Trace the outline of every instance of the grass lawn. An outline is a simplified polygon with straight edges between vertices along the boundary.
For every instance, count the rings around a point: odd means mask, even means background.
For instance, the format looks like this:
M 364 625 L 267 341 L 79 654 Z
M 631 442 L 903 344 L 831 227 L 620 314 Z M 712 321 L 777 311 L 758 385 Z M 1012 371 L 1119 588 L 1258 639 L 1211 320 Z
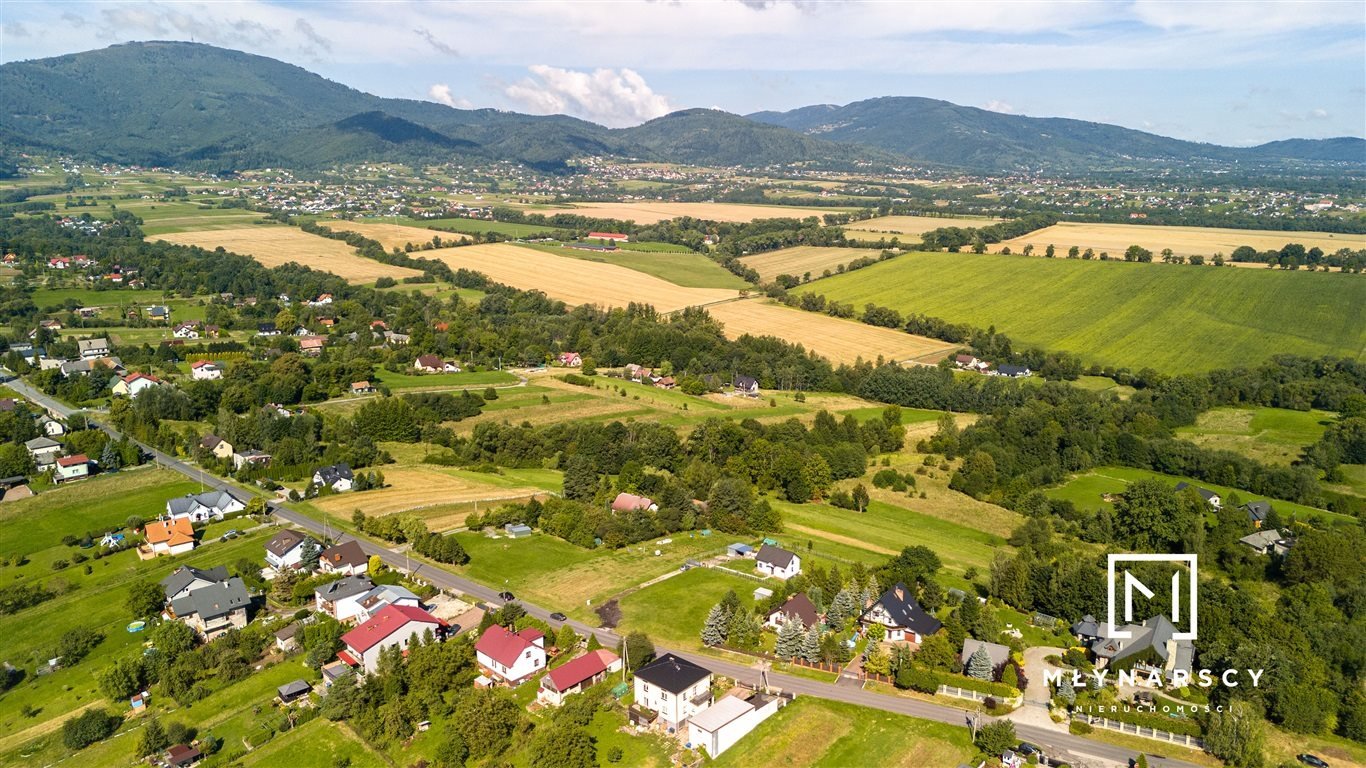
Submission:
M 1304 448 L 1318 441 L 1327 426 L 1337 420 L 1334 413 L 1319 410 L 1301 411 L 1267 407 L 1253 408 L 1226 407 L 1213 409 L 1200 414 L 1195 425 L 1177 429 L 1178 435 L 1203 447 L 1237 452 L 1262 462 L 1287 465 L 1297 459 Z
M 381 368 L 377 370 L 374 379 L 393 390 L 422 388 L 423 389 L 452 388 L 509 384 L 517 382 L 517 377 L 504 371 L 489 371 L 425 374 L 411 373 L 396 373 Z
M 1081 376 L 1071 384 L 1079 388 L 1091 391 L 1112 393 L 1126 399 L 1136 391 L 1133 387 L 1119 384 L 1111 378 L 1100 376 Z
M 560 256 L 612 264 L 643 272 L 683 287 L 749 289 L 754 287 L 705 255 L 688 251 L 678 252 L 648 252 L 637 250 L 593 251 L 543 244 L 527 244 L 533 248 Z
M 337 765 L 343 758 L 348 759 L 350 768 L 386 768 L 390 763 L 363 743 L 347 726 L 318 717 L 294 730 L 276 737 L 242 759 L 240 764 L 244 766 L 260 766 L 264 768 L 282 765 L 315 766 L 325 767 Z
M 963 727 L 917 719 L 853 705 L 802 696 L 763 723 L 713 763 L 718 768 L 771 768 L 775 766 L 834 768 L 864 765 L 893 766 L 953 766 L 965 761 L 975 753 L 968 730 Z
M 912 306 L 920 313 L 983 327 L 994 325 L 1020 345 L 1075 352 L 1087 361 L 1139 369 L 1147 366 L 1169 374 L 1253 365 L 1282 352 L 1307 356 L 1334 355 L 1360 360 L 1366 345 L 1366 283 L 1334 274 L 1245 269 L 945 253 L 911 253 L 861 270 L 814 281 L 797 289 L 861 307 L 868 303 L 897 308 Z
M 708 612 L 730 590 L 735 590 L 745 611 L 753 608 L 753 589 L 767 584 L 761 581 L 749 579 L 714 568 L 695 568 L 631 594 L 621 600 L 622 618 L 619 632 L 643 631 L 657 643 L 698 650 L 702 648 L 700 633 Z
M 1244 503 L 1265 497 L 1228 487 L 1145 470 L 1122 467 L 1099 467 L 1075 476 L 1066 483 L 1046 491 L 1050 497 L 1072 501 L 1079 509 L 1113 509 L 1113 505 L 1101 499 L 1102 494 L 1116 494 L 1124 491 L 1130 483 L 1142 479 L 1157 479 L 1174 485 L 1182 480 L 1217 492 L 1225 499 L 1235 492 Z M 1336 523 L 1351 521 L 1347 516 L 1287 501 L 1273 499 L 1273 504 L 1282 517 L 1293 514 L 1303 519 L 1328 521 Z
M 62 305 L 68 300 L 74 300 L 82 306 L 117 306 L 121 304 L 128 306 L 157 303 L 163 303 L 172 297 L 160 290 L 144 289 L 118 289 L 98 290 L 91 288 L 38 288 L 33 291 L 32 298 L 34 302 L 40 309 Z

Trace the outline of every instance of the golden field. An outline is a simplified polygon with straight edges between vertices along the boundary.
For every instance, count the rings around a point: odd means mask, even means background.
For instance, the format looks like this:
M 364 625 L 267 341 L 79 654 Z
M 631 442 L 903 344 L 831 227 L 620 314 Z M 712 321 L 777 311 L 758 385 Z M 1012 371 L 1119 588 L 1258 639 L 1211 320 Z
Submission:
M 735 338 L 745 334 L 774 336 L 804 347 L 830 359 L 834 363 L 852 363 L 859 358 L 868 361 L 876 361 L 878 357 L 898 361 L 935 362 L 958 346 L 946 342 L 822 314 L 795 309 L 761 299 L 748 299 L 707 307 L 708 314 L 723 323 L 726 337 Z
M 387 487 L 358 494 L 335 494 L 314 499 L 311 503 L 320 510 L 347 519 L 355 509 L 361 509 L 369 516 L 380 516 L 420 510 L 445 510 L 440 528 L 458 527 L 467 513 L 473 510 L 474 502 L 498 503 L 506 500 L 521 499 L 544 492 L 535 488 L 507 488 L 477 483 L 447 474 L 436 468 L 414 467 L 382 467 Z M 423 517 L 437 517 L 429 514 Z
M 421 271 L 386 264 L 359 256 L 344 242 L 306 233 L 296 228 L 285 226 L 255 226 L 246 228 L 212 230 L 158 235 L 157 239 L 184 245 L 192 245 L 211 250 L 220 246 L 229 251 L 252 257 L 269 268 L 292 262 L 318 270 L 330 272 L 354 283 L 371 282 L 383 276 L 398 278 L 420 275 Z
M 401 250 L 408 244 L 418 245 L 431 242 L 434 236 L 439 236 L 443 242 L 468 239 L 467 235 L 398 224 L 367 221 L 341 221 L 321 220 L 320 224 L 336 231 L 351 231 L 378 242 L 387 250 L 397 248 Z
M 854 231 L 849 234 L 850 238 L 867 237 L 858 233 L 866 232 L 890 235 L 910 235 L 917 236 L 927 231 L 944 227 L 978 228 L 999 222 L 1001 219 L 984 217 L 978 218 L 958 218 L 906 215 L 908 216 L 885 216 L 843 225 L 843 229 Z
M 686 216 L 706 220 L 725 222 L 747 222 L 760 219 L 822 217 L 826 214 L 841 212 L 847 209 L 831 208 L 801 208 L 790 206 L 775 206 L 744 204 L 720 203 L 635 202 L 623 203 L 598 202 L 583 202 L 564 207 L 534 211 L 547 216 L 565 213 L 635 222 L 644 225 Z
M 800 278 L 805 272 L 810 272 L 813 279 L 819 278 L 828 268 L 833 274 L 838 266 L 863 257 L 877 258 L 882 251 L 874 249 L 860 249 L 812 246 L 797 246 L 740 258 L 742 263 L 758 271 L 763 281 L 771 281 L 779 275 L 785 274 Z
M 1041 255 L 1046 245 L 1053 244 L 1062 257 L 1073 244 L 1082 249 L 1091 248 L 1097 253 L 1108 252 L 1112 258 L 1121 258 L 1128 247 L 1137 244 L 1157 254 L 1168 247 L 1177 255 L 1202 255 L 1208 257 L 1218 253 L 1228 256 L 1239 246 L 1248 245 L 1260 251 L 1278 250 L 1288 243 L 1301 243 L 1307 248 L 1317 246 L 1329 254 L 1343 248 L 1359 249 L 1366 248 L 1366 235 L 1314 232 L 1298 232 L 1228 229 L 1203 227 L 1131 225 L 1126 224 L 1060 223 L 990 247 L 993 253 L 1008 245 L 1014 253 L 1019 253 L 1025 245 L 1033 243 L 1036 255 Z

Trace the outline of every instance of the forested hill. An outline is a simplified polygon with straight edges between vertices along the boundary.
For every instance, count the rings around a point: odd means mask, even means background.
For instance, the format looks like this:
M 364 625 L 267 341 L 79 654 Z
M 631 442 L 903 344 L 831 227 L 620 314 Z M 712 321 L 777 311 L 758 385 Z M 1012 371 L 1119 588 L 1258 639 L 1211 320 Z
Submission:
M 974 168 L 1005 170 L 1030 167 L 1075 170 L 1132 165 L 1136 163 L 1182 163 L 1201 161 L 1220 163 L 1296 160 L 1366 164 L 1366 140 L 1355 138 L 1316 140 L 1293 139 L 1243 149 L 1185 141 L 1112 125 L 1062 118 L 1038 118 L 1006 114 L 919 97 L 883 97 L 843 105 L 815 105 L 784 112 L 755 112 L 750 118 L 833 141 L 878 147 L 923 162 Z

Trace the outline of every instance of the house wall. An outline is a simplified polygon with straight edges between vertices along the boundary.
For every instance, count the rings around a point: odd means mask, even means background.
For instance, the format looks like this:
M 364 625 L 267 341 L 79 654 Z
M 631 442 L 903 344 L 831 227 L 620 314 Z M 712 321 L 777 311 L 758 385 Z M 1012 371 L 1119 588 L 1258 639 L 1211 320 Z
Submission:
M 680 694 L 674 694 L 637 678 L 634 683 L 635 689 L 634 702 L 658 713 L 667 726 L 675 728 L 681 727 L 691 717 L 703 708 L 693 704 L 691 700 L 709 690 L 712 676 L 708 676 Z
M 352 654 L 361 659 L 364 670 L 368 673 L 376 672 L 379 657 L 383 649 L 394 646 L 404 649 L 408 647 L 409 640 L 414 633 L 419 637 L 423 636 L 428 629 L 434 632 L 438 629 L 438 625 L 432 622 L 416 621 L 410 620 L 363 654 Z
M 546 660 L 544 649 L 538 646 L 534 646 L 524 651 L 511 667 L 507 667 L 483 653 L 477 653 L 478 664 L 509 683 L 516 684 L 521 682 L 531 675 L 545 668 Z

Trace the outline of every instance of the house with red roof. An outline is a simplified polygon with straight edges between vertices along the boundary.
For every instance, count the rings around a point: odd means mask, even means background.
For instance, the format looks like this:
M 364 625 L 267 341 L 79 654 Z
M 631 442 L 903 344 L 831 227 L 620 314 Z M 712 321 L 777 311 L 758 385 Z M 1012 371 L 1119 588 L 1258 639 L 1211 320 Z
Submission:
M 544 647 L 544 633 L 534 628 L 527 628 L 514 633 L 498 624 L 490 626 L 480 637 L 475 646 L 477 662 L 485 674 L 504 681 L 512 685 L 518 685 L 546 667 L 546 655 Z
M 406 650 L 414 636 L 421 637 L 428 631 L 435 633 L 447 625 L 423 609 L 412 606 L 391 604 L 341 637 L 345 648 L 337 654 L 342 661 L 353 667 L 359 667 L 368 674 L 376 670 L 380 654 L 384 649 L 395 646 Z
M 621 669 L 621 659 L 614 653 L 606 649 L 597 649 L 570 661 L 552 670 L 541 680 L 537 699 L 547 706 L 560 706 L 567 695 L 579 692 L 606 679 L 610 674 Z
M 114 394 L 134 397 L 145 389 L 157 386 L 161 383 L 156 377 L 138 372 L 130 374 L 116 382 L 110 389 Z
M 559 364 L 565 367 L 580 367 L 582 364 L 582 358 L 578 352 L 562 352 L 558 357 Z
M 89 473 L 89 459 L 84 453 L 71 456 L 56 458 L 55 480 L 59 482 L 87 477 Z
M 623 492 L 618 494 L 611 504 L 611 512 L 626 512 L 638 510 L 658 511 L 658 506 L 651 498 Z

